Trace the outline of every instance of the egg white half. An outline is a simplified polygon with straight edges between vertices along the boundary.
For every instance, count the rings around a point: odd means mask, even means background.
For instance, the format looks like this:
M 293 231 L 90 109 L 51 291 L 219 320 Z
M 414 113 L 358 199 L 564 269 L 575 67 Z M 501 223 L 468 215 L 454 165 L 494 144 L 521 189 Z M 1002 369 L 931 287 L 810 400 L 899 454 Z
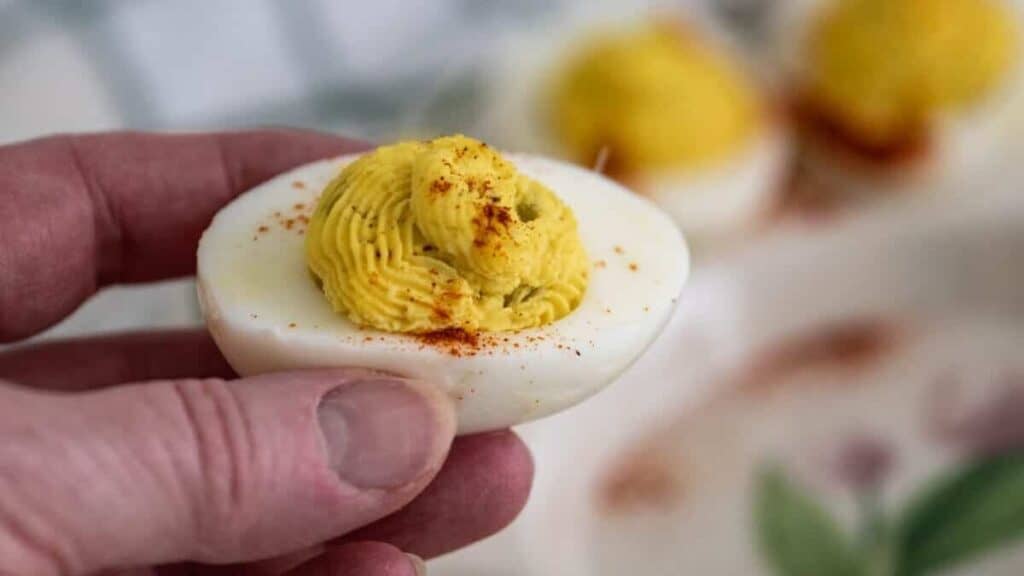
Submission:
M 594 267 L 583 301 L 570 315 L 545 327 L 517 332 L 484 334 L 479 345 L 425 342 L 423 338 L 361 328 L 333 310 L 307 270 L 304 247 L 304 223 L 323 188 L 355 155 L 310 164 L 278 176 L 241 196 L 218 213 L 199 242 L 197 274 L 201 307 L 212 335 L 231 366 L 242 376 L 291 369 L 354 366 L 383 370 L 436 383 L 457 402 L 460 434 L 503 428 L 562 410 L 601 390 L 634 361 L 660 332 L 673 309 L 689 271 L 689 253 L 684 239 L 670 219 L 654 205 L 598 174 L 561 162 L 538 157 L 509 155 L 509 159 L 524 173 L 550 187 L 575 213 L 582 240 Z
M 723 165 L 698 171 L 670 171 L 642 173 L 635 176 L 636 188 L 656 202 L 672 216 L 691 240 L 699 246 L 714 246 L 739 236 L 770 210 L 783 188 L 789 157 L 787 138 L 779 127 L 773 126 L 765 129 Z

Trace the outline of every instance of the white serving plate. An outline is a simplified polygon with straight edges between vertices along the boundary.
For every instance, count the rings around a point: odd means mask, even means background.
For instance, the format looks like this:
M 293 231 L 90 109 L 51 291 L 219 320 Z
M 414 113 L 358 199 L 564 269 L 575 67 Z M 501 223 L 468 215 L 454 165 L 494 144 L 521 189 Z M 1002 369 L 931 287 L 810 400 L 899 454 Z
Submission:
M 621 573 L 626 565 L 632 573 L 655 576 L 683 565 L 692 574 L 766 573 L 746 524 L 749 489 L 716 462 L 717 435 L 710 435 L 702 461 L 723 474 L 716 497 L 694 488 L 698 511 L 661 511 L 627 520 L 610 518 L 595 505 L 599 485 L 628 447 L 684 414 L 709 414 L 709 402 L 730 394 L 727 376 L 755 351 L 821 326 L 856 318 L 919 317 L 956 324 L 962 319 L 993 318 L 998 325 L 992 346 L 976 346 L 1010 356 L 1024 334 L 1024 198 L 1010 179 L 940 203 L 910 201 L 852 217 L 824 230 L 783 230 L 758 245 L 696 271 L 665 334 L 622 379 L 596 398 L 558 417 L 521 428 L 535 456 L 537 472 L 533 495 L 522 517 L 510 529 L 487 542 L 432 564 L 432 573 L 453 576 L 473 574 L 587 576 Z M 899 436 L 904 465 L 887 493 L 895 508 L 927 478 L 950 463 L 950 454 L 916 439 L 914 426 L 897 426 L 915 407 L 915 396 L 872 392 L 857 401 L 812 397 L 804 403 L 820 402 L 822 417 L 809 424 L 818 436 L 828 439 L 832 413 L 838 429 L 853 422 L 863 424 L 862 431 Z M 721 452 L 744 475 L 754 460 L 773 450 L 791 460 L 808 446 L 789 443 L 802 423 L 785 419 L 802 418 L 816 409 L 767 406 L 757 417 L 762 424 L 722 423 L 720 429 L 746 439 L 737 453 Z M 1016 575 L 1024 558 L 1024 540 L 1018 549 L 949 574 Z M 931 343 L 910 356 L 911 371 L 939 365 L 964 348 Z M 850 504 L 826 488 L 813 493 L 847 530 L 852 521 Z M 658 457 L 673 465 L 680 463 L 679 449 L 670 447 Z M 743 435 L 758 434 L 775 439 L 758 442 Z M 673 424 L 671 430 L 690 430 Z

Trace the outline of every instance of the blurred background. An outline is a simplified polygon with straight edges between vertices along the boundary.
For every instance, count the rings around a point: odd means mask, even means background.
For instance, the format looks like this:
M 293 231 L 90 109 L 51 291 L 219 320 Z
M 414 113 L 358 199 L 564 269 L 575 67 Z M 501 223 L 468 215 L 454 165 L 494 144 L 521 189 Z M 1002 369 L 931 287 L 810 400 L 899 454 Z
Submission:
M 0 144 L 58 132 L 130 129 L 181 131 L 263 125 L 300 126 L 377 141 L 462 132 L 511 150 L 553 155 L 600 170 L 662 206 L 686 233 L 696 262 L 692 280 L 664 339 L 608 393 L 568 414 L 522 428 L 539 461 L 535 497 L 515 527 L 473 549 L 436 561 L 431 573 L 513 575 L 678 574 L 681 565 L 698 574 L 850 575 L 1021 574 L 1024 568 L 1024 464 L 1024 363 L 1019 362 L 1024 336 L 1024 0 L 381 0 L 362 2 L 243 0 L 0 0 Z M 110 288 L 42 338 L 130 328 L 200 323 L 192 282 L 183 280 L 157 286 Z
M 493 68 L 509 63 L 510 52 L 501 52 L 508 37 L 543 26 L 555 26 L 592 9 L 634 12 L 652 9 L 653 3 L 526 0 L 383 0 L 371 3 L 318 0 L 228 0 L 211 4 L 202 0 L 166 1 L 103 0 L 85 3 L 68 0 L 0 0 L 0 144 L 53 133 L 118 129 L 193 130 L 264 125 L 286 125 L 338 132 L 354 137 L 382 142 L 400 135 L 473 131 L 486 113 Z M 141 324 L 171 325 L 199 320 L 188 281 L 158 287 L 115 289 L 44 337 L 125 328 Z

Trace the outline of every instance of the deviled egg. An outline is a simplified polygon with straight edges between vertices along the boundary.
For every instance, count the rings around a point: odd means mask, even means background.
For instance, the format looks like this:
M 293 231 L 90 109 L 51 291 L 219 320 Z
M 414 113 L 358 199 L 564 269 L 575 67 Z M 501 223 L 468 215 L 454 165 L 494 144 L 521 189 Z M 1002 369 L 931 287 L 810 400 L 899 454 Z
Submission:
M 792 100 L 808 172 L 821 185 L 819 191 L 847 200 L 892 196 L 894 192 L 946 188 L 963 188 L 1007 160 L 1007 153 L 1024 140 L 1024 129 L 1019 120 L 1024 101 L 1024 69 L 1020 56 L 1020 10 L 1001 0 L 790 0 L 776 22 L 780 60 L 791 84 Z
M 686 244 L 672 221 L 652 204 L 593 171 L 536 156 L 504 156 L 484 143 L 459 135 L 426 141 L 401 142 L 363 154 L 318 162 L 284 173 L 241 196 L 219 212 L 203 236 L 198 249 L 198 293 L 209 329 L 231 366 L 242 375 L 303 368 L 358 365 L 437 382 L 457 401 L 460 434 L 506 427 L 569 407 L 604 387 L 637 358 L 660 331 L 669 316 L 689 270 Z
M 763 94 L 724 45 L 675 20 L 642 20 L 612 24 L 593 24 L 538 32 L 508 48 L 514 62 L 502 67 L 489 130 L 517 149 L 539 150 L 603 172 L 664 207 L 696 245 L 713 244 L 742 234 L 774 204 L 785 174 L 787 145 L 777 117 L 772 113 Z

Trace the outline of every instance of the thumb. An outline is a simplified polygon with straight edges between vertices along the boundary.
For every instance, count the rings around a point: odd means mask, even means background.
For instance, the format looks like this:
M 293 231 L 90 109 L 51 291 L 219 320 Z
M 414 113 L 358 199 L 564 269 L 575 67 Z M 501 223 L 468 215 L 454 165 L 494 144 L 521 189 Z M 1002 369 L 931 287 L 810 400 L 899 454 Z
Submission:
M 206 380 L 168 381 L 131 385 L 78 395 L 46 394 L 0 384 L 0 574 L 84 574 L 108 568 L 186 560 L 220 563 L 253 560 L 284 553 L 337 536 L 396 511 L 422 490 L 441 466 L 455 431 L 453 408 L 443 393 L 427 384 L 363 371 L 347 370 L 268 375 L 232 381 Z

